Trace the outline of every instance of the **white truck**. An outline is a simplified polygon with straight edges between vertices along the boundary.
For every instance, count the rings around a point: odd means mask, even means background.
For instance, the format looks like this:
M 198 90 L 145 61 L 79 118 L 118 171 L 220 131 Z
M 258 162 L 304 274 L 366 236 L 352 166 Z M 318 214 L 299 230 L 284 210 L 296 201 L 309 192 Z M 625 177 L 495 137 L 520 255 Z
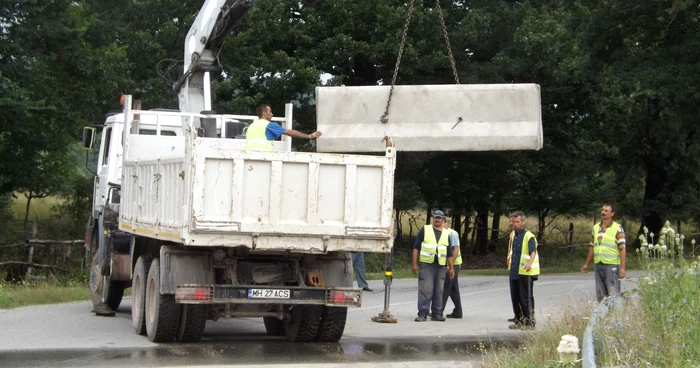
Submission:
M 363 155 L 293 152 L 290 137 L 274 142 L 274 152 L 243 150 L 245 124 L 256 116 L 216 114 L 211 109 L 209 73 L 215 69 L 217 53 L 223 41 L 253 4 L 252 0 L 206 0 L 185 41 L 185 70 L 174 89 L 179 95 L 180 111 L 143 110 L 125 95 L 122 112 L 109 115 L 101 131 L 92 216 L 86 232 L 86 246 L 94 253 L 90 276 L 90 289 L 97 314 L 113 314 L 121 301 L 125 288 L 132 287 L 132 320 L 135 331 L 155 342 L 194 341 L 200 340 L 207 320 L 234 317 L 262 317 L 268 334 L 284 336 L 291 341 L 337 342 L 343 335 L 348 308 L 362 305 L 362 289 L 354 288 L 350 252 L 389 253 L 393 242 L 393 190 L 396 153 L 391 138 L 381 147 L 384 155 Z M 321 87 L 316 97 L 327 105 L 317 115 L 326 117 L 333 106 L 346 105 L 352 94 L 343 93 L 340 99 Z M 460 134 L 451 117 L 432 130 L 437 133 L 416 141 L 426 142 Z M 527 90 L 525 94 L 536 92 L 536 109 L 511 106 L 511 110 L 535 111 L 533 134 L 541 136 L 539 113 L 539 88 Z M 396 109 L 417 106 L 408 89 L 394 97 Z M 98 133 L 93 126 L 83 129 L 84 148 L 91 149 Z M 292 104 L 287 104 L 284 118 L 275 119 L 287 128 L 292 128 Z M 331 137 L 342 138 L 342 130 L 328 129 Z M 523 113 L 519 111 L 513 119 L 521 123 Z M 420 137 L 424 131 L 416 130 L 413 136 Z M 540 138 L 533 148 L 542 147 Z M 343 149 L 329 146 L 328 151 Z M 398 122 L 392 128 L 402 130 Z M 503 136 L 519 139 L 511 133 Z M 407 118 L 406 124 L 416 125 Z

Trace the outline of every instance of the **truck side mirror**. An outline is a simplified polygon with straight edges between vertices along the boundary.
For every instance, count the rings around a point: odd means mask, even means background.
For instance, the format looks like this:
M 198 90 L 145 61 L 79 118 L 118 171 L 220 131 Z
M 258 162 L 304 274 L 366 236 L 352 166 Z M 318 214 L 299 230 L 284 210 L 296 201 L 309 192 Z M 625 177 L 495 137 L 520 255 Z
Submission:
M 82 141 L 83 149 L 88 151 L 92 150 L 92 147 L 94 140 L 96 129 L 93 127 L 85 127 L 83 128 L 82 137 Z

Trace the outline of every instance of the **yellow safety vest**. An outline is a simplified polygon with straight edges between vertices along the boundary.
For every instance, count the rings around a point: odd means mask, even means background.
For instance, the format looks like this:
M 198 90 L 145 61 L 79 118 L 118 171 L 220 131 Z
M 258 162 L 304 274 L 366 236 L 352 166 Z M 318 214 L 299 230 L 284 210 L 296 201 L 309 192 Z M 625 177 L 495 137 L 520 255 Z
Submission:
M 449 230 L 450 234 L 454 232 L 457 236 L 457 244 L 455 245 L 453 243 L 453 254 L 454 252 L 454 247 L 456 246 L 459 250 L 460 244 L 459 237 L 456 231 L 455 230 L 450 228 Z M 462 263 L 462 257 L 461 252 L 455 259 L 453 264 L 454 266 L 461 265 Z
M 529 231 L 526 231 L 523 239 L 519 264 L 518 274 L 532 276 L 540 274 L 539 259 L 538 252 L 535 250 L 535 258 L 531 266 L 530 271 L 526 271 L 525 267 L 531 258 L 528 245 L 530 239 L 535 239 L 536 249 L 538 245 L 535 235 Z M 507 259 L 508 270 L 511 270 L 511 262 L 513 241 L 515 236 L 515 232 L 511 230 L 509 241 L 509 249 Z
M 431 264 L 434 263 L 436 253 L 438 257 L 438 264 L 442 266 L 446 265 L 447 252 L 447 248 L 449 245 L 449 238 L 448 231 L 442 230 L 439 242 L 436 238 L 432 225 L 424 225 L 424 237 L 420 251 L 420 262 Z
M 620 265 L 620 254 L 616 237 L 620 227 L 619 223 L 613 222 L 610 225 L 600 237 L 599 235 L 601 226 L 600 223 L 594 225 L 592 233 L 593 238 L 594 260 L 594 264 L 600 263 L 612 265 Z
M 267 126 L 270 122 L 264 119 L 257 119 L 250 125 L 246 131 L 246 142 L 242 149 L 247 150 L 257 150 L 272 151 L 274 150 L 272 141 L 268 140 L 265 134 Z

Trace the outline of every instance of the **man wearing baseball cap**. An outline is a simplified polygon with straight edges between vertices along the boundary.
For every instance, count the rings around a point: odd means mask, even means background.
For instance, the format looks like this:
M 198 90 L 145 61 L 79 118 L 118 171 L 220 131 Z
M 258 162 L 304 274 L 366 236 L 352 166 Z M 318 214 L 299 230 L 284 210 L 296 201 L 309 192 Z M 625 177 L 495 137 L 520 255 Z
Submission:
M 445 215 L 443 211 L 437 210 L 432 213 L 432 225 L 426 225 L 419 231 L 415 240 L 412 255 L 412 272 L 418 275 L 418 316 L 414 321 L 419 322 L 425 322 L 430 312 L 432 321 L 444 321 L 442 297 L 446 274 L 452 279 L 455 275 L 453 267 L 452 247 L 448 231 L 443 230 Z

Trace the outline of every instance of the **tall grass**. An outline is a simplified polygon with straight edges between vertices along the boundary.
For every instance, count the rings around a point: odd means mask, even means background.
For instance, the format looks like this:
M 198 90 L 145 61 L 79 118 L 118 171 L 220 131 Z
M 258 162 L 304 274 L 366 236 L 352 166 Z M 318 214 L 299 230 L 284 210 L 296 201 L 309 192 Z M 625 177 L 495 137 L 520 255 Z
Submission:
M 636 289 L 624 293 L 612 307 L 611 312 L 597 322 L 594 333 L 597 365 L 605 367 L 630 366 L 641 367 L 700 367 L 700 324 L 697 319 L 700 314 L 700 257 L 684 257 L 683 238 L 675 237 L 670 248 L 653 242 L 630 254 L 628 260 L 634 260 L 644 272 Z M 579 363 L 563 363 L 558 360 L 557 346 L 562 335 L 575 335 L 580 342 L 594 306 L 582 304 L 572 307 L 575 313 L 565 313 L 555 322 L 539 326 L 539 330 L 524 337 L 519 350 L 496 350 L 486 363 L 486 366 L 506 367 L 554 367 L 577 366 Z
M 700 270 L 698 264 L 700 257 L 691 256 L 688 260 L 684 257 L 683 240 L 680 236 L 669 243 L 668 237 L 662 237 L 655 243 L 647 244 L 637 251 L 637 255 L 645 270 L 644 276 L 640 279 L 638 288 L 621 299 L 621 303 L 599 323 L 595 334 L 601 338 L 597 341 L 598 363 L 605 366 L 700 367 L 700 323 L 698 319 L 700 312 Z
M 79 279 L 71 280 L 59 280 L 45 281 L 37 283 L 23 284 L 19 284 L 4 282 L 0 281 L 0 309 L 8 309 L 26 306 L 58 303 L 89 299 L 89 293 L 86 281 Z
M 538 321 L 538 330 L 524 333 L 519 350 L 504 348 L 485 353 L 485 367 L 510 367 L 529 368 L 552 367 L 563 367 L 567 365 L 559 362 L 557 348 L 563 335 L 574 335 L 581 341 L 594 305 L 582 303 L 577 305 L 571 305 L 562 309 L 562 312 L 551 321 L 544 323 Z

